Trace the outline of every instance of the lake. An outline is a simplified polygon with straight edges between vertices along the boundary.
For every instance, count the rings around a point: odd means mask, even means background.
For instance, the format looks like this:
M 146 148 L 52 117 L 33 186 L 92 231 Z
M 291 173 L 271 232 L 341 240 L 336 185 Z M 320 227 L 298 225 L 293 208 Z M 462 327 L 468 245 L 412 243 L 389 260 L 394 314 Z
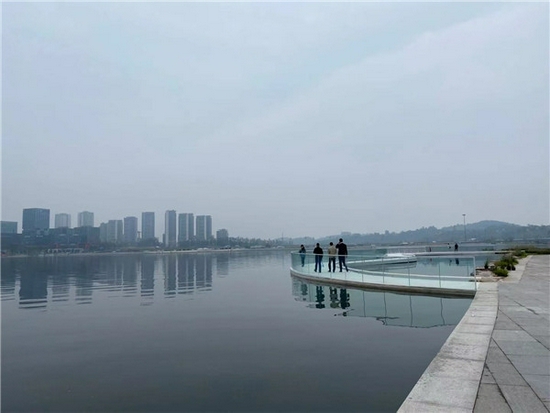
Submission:
M 193 412 L 228 411 L 258 412 L 367 412 L 396 411 L 470 305 L 471 299 L 399 294 L 308 284 L 290 276 L 290 253 L 279 250 L 167 254 L 105 255 L 2 259 L 1 291 L 2 307 L 2 412 L 54 411 L 59 412 Z

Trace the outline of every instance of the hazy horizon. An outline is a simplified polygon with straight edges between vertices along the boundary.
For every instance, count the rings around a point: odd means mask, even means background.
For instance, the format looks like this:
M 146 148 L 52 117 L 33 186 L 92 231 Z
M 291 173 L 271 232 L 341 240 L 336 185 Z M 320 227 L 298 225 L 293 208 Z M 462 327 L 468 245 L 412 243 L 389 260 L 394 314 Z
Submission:
M 430 226 L 441 227 L 473 222 L 495 220 L 524 225 L 549 225 L 549 7 L 547 3 L 3 3 L 2 8 L 2 220 L 17 221 L 20 232 L 23 208 L 50 208 L 51 214 L 70 213 L 75 227 L 78 211 L 94 211 L 95 224 L 136 215 L 146 211 L 156 212 L 156 235 L 162 236 L 165 210 L 213 216 L 213 231 L 225 227 L 231 236 L 270 238 L 307 236 L 318 237 L 342 233 L 398 232 Z

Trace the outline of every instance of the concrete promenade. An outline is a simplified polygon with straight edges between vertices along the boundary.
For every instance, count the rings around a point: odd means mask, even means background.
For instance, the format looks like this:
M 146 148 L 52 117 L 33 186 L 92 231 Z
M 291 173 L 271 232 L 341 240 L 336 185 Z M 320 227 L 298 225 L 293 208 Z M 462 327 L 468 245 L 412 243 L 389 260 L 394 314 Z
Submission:
M 489 282 L 482 283 L 469 309 L 401 406 L 398 412 L 550 412 L 550 319 L 549 315 L 550 279 L 550 256 L 533 256 L 521 261 L 508 278 L 497 283 Z

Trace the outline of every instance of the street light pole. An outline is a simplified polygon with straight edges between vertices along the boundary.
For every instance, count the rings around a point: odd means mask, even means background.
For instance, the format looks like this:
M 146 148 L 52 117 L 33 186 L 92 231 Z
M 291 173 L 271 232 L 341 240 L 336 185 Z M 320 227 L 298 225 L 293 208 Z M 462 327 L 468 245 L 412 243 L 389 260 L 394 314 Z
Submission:
M 461 214 L 463 215 L 464 229 L 464 240 L 466 243 L 466 219 L 465 221 L 466 214 Z

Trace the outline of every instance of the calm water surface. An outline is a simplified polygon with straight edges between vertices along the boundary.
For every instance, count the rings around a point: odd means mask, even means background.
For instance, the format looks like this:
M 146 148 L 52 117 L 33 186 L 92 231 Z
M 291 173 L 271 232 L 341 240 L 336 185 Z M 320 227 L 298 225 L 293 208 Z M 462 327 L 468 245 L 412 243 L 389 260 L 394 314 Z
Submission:
M 114 412 L 255 411 L 305 412 L 396 411 L 469 306 L 471 299 L 430 297 L 366 291 L 307 284 L 289 277 L 290 255 L 282 251 L 253 251 L 166 255 L 144 255 L 3 259 L 1 280 L 2 314 L 2 411 Z

